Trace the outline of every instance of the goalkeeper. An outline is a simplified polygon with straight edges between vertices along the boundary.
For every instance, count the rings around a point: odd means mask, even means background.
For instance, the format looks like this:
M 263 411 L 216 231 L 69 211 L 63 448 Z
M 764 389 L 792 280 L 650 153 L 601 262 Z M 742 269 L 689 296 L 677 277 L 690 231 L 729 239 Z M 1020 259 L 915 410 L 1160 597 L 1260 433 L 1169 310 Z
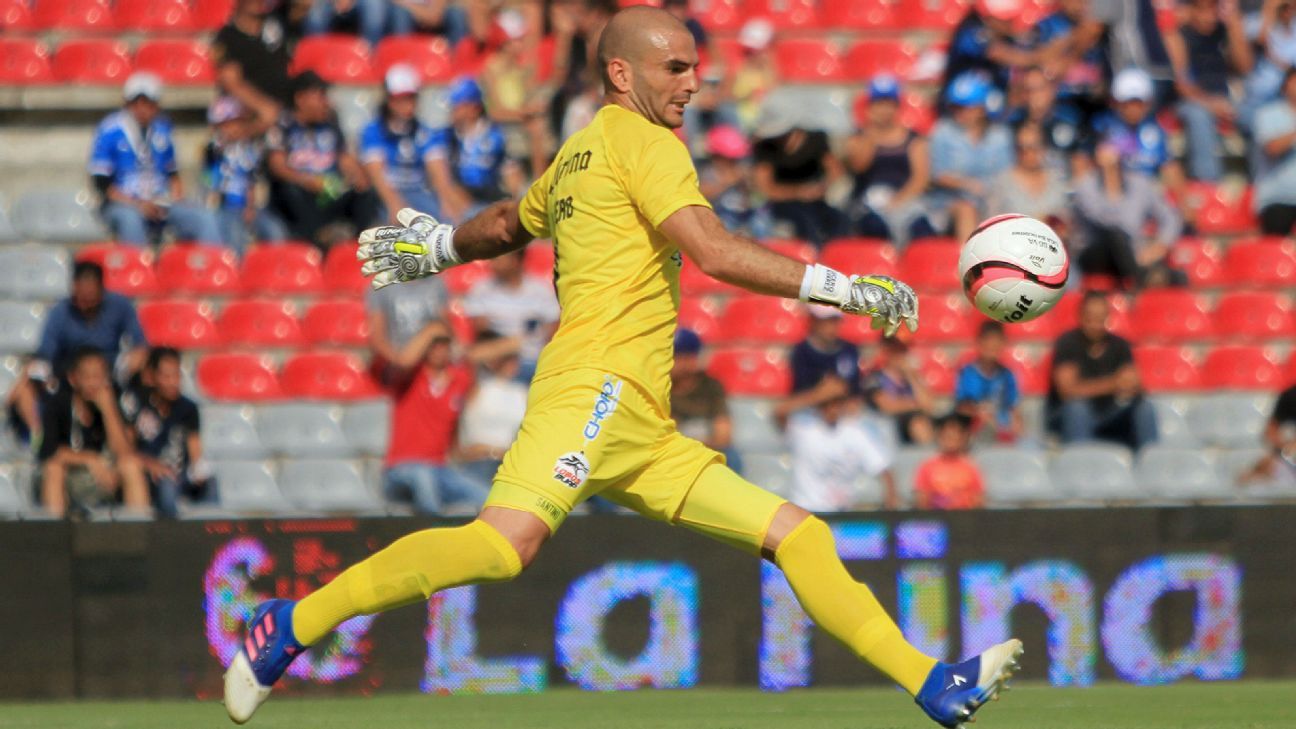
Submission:
M 687 151 L 671 130 L 681 126 L 685 106 L 698 88 L 698 54 L 687 28 L 664 11 L 636 5 L 613 16 L 600 37 L 598 52 L 606 102 L 588 126 L 571 136 L 520 202 L 497 202 L 456 230 L 408 208 L 397 215 L 403 227 L 369 229 L 360 238 L 363 269 L 377 288 L 436 274 L 452 266 L 517 250 L 535 238 L 551 238 L 556 252 L 555 284 L 562 311 L 558 331 L 539 359 L 523 424 L 496 477 L 480 517 L 464 526 L 416 531 L 364 560 L 301 601 L 273 600 L 258 607 L 246 640 L 225 676 L 225 704 L 235 722 L 247 721 L 295 656 L 349 618 L 419 602 L 448 587 L 510 580 L 526 567 L 575 506 L 596 493 L 648 517 L 687 528 L 777 563 L 809 616 L 857 655 L 900 684 L 937 723 L 956 728 L 999 691 L 1016 666 L 1022 645 L 1014 639 L 959 664 L 941 664 L 910 646 L 867 587 L 853 580 L 840 560 L 826 522 L 735 475 L 720 454 L 677 432 L 668 405 L 682 253 L 708 275 L 750 290 L 871 317 L 887 336 L 918 323 L 917 299 L 909 286 L 884 276 L 847 275 L 819 265 L 807 266 L 726 231 L 702 195 Z

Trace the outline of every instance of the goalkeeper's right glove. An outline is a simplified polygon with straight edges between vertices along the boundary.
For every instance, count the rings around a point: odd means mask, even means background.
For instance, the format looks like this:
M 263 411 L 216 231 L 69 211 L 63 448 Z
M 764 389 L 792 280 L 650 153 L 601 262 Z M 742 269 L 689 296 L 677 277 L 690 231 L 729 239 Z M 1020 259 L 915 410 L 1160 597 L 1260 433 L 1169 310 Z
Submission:
M 453 226 L 439 222 L 429 215 L 407 208 L 398 211 L 397 218 L 401 225 L 372 228 L 360 233 L 357 259 L 363 262 L 361 273 L 372 278 L 371 285 L 376 290 L 393 283 L 409 281 L 430 276 L 462 263 L 453 246 Z
M 883 329 L 884 336 L 892 337 L 903 322 L 912 333 L 918 329 L 918 299 L 914 291 L 906 284 L 888 276 L 878 275 L 844 275 L 833 269 L 816 264 L 808 265 L 799 297 L 802 301 L 834 306 L 847 313 L 871 316 L 873 329 Z

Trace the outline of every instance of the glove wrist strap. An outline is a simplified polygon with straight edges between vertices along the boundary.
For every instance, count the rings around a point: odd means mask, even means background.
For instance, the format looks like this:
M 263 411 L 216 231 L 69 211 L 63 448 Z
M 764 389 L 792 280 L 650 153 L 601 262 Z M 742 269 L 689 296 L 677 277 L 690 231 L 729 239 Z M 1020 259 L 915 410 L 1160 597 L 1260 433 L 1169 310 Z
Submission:
M 831 268 L 819 264 L 807 265 L 805 275 L 802 282 L 799 298 L 802 302 L 825 304 L 840 308 L 848 301 L 850 294 L 850 279 L 845 275 Z
M 440 224 L 433 229 L 429 236 L 429 244 L 430 253 L 437 271 L 442 271 L 448 268 L 462 264 L 463 262 L 456 250 L 453 241 L 454 227 L 448 224 Z

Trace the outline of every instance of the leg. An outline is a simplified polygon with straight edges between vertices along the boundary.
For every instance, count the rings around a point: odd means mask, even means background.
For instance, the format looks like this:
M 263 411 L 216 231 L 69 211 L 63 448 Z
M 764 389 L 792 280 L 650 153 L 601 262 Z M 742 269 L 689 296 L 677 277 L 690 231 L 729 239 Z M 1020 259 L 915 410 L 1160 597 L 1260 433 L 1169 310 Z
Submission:
M 159 516 L 169 519 L 175 519 L 178 515 L 178 507 L 180 484 L 176 478 L 161 478 L 152 481 L 154 499 Z
M 146 246 L 149 242 L 148 224 L 143 215 L 138 209 L 122 203 L 110 202 L 103 207 L 102 212 L 105 223 L 116 239 L 121 242 L 136 246 Z
M 489 492 L 489 487 L 477 479 L 468 475 L 458 467 L 443 466 L 436 468 L 436 475 L 440 490 L 440 495 L 444 503 L 451 503 L 466 506 L 475 512 L 480 510 Z
M 1064 402 L 1060 405 L 1058 413 L 1059 423 L 1059 435 L 1062 443 L 1074 443 L 1093 439 L 1097 428 L 1096 416 L 1089 401 L 1085 399 L 1075 399 Z
M 143 511 L 148 509 L 150 505 L 149 498 L 148 483 L 142 464 L 136 456 L 129 456 L 118 460 L 116 467 L 122 492 L 124 505 L 131 510 Z
M 966 241 L 975 229 L 978 221 L 978 212 L 975 204 L 967 200 L 960 199 L 951 203 L 949 210 L 952 224 L 954 237 L 960 241 Z
M 1187 152 L 1189 172 L 1194 179 L 1212 182 L 1217 181 L 1222 175 L 1222 166 L 1220 158 L 1216 153 L 1217 125 L 1215 117 L 1206 107 L 1192 101 L 1182 101 L 1178 107 L 1178 113 L 1184 124 L 1184 128 L 1187 138 Z
M 387 468 L 384 477 L 384 490 L 387 497 L 395 501 L 410 501 L 420 513 L 432 515 L 440 514 L 442 510 L 442 503 L 435 466 L 423 463 L 404 463 Z
M 61 460 L 52 459 L 45 462 L 41 467 L 41 480 L 40 487 L 42 504 L 47 512 L 55 518 L 62 518 L 66 512 L 67 506 L 66 479 L 67 467 Z
M 358 0 L 356 7 L 360 34 L 372 47 L 376 47 L 386 33 L 388 23 L 387 0 Z
M 308 11 L 302 26 L 303 35 L 309 36 L 327 33 L 331 30 L 336 14 L 332 0 L 315 0 Z
M 271 189 L 271 206 L 286 223 L 292 236 L 296 239 L 310 241 L 324 221 L 320 210 L 315 203 L 315 197 L 304 189 L 287 183 L 274 183 Z

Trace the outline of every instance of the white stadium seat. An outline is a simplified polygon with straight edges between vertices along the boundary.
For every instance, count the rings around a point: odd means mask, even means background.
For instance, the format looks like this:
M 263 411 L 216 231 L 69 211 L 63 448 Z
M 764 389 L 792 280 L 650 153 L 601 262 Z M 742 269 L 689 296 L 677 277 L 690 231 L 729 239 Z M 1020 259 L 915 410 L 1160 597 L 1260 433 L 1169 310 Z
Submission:
M 1143 494 L 1135 484 L 1131 468 L 1131 457 L 1128 449 L 1115 445 L 1094 443 L 1067 446 L 1054 458 L 1050 468 L 1052 479 L 1063 497 L 1085 501 L 1133 500 L 1142 498 Z
M 385 399 L 358 403 L 347 406 L 342 419 L 342 430 L 352 452 L 372 456 L 383 456 L 386 452 L 390 433 L 391 403 Z
M 367 489 L 362 473 L 362 467 L 356 462 L 337 460 L 312 460 L 308 461 L 291 461 L 284 464 L 281 470 L 280 483 L 284 493 L 294 505 L 308 510 L 322 512 L 381 512 L 384 504 Z
M 26 245 L 0 248 L 0 298 L 54 300 L 66 296 L 69 285 L 68 254 L 62 249 L 36 245 Z
M 1250 447 L 1260 442 L 1261 434 L 1272 409 L 1273 397 L 1261 394 L 1223 392 L 1210 395 L 1197 401 L 1189 412 L 1188 422 L 1198 440 L 1208 445 L 1226 448 Z
M 1138 456 L 1134 475 L 1139 486 L 1162 498 L 1187 500 L 1220 499 L 1229 498 L 1236 489 L 1220 479 L 1213 459 L 1209 457 L 1200 449 L 1158 444 L 1146 447 Z
M 988 505 L 995 506 L 1029 504 L 1041 504 L 1057 500 L 1059 496 L 1052 483 L 1044 455 L 1037 451 L 1011 446 L 987 446 L 973 451 L 973 457 L 980 468 L 986 490 L 986 501 Z
M 29 302 L 0 301 L 0 353 L 11 353 L 24 354 L 34 352 L 38 344 L 43 325 L 43 306 Z
M 29 239 L 45 242 L 84 242 L 107 238 L 107 231 L 91 209 L 91 197 L 90 193 L 68 190 L 35 190 L 26 193 L 13 204 L 13 225 L 21 235 Z
M 273 453 L 284 456 L 298 458 L 310 456 L 322 456 L 335 457 L 350 455 L 351 449 L 342 428 L 342 410 L 339 406 L 293 403 L 261 406 L 257 413 L 257 427 L 263 445 Z
M 272 466 L 268 462 L 256 461 L 217 461 L 213 465 L 218 486 L 221 508 L 245 514 L 272 514 L 288 512 L 292 509 L 277 485 Z
M 251 405 L 225 404 L 208 404 L 201 407 L 201 436 L 205 456 L 213 460 L 251 460 L 263 458 L 269 455 L 268 450 L 261 444 L 256 425 L 256 411 Z

